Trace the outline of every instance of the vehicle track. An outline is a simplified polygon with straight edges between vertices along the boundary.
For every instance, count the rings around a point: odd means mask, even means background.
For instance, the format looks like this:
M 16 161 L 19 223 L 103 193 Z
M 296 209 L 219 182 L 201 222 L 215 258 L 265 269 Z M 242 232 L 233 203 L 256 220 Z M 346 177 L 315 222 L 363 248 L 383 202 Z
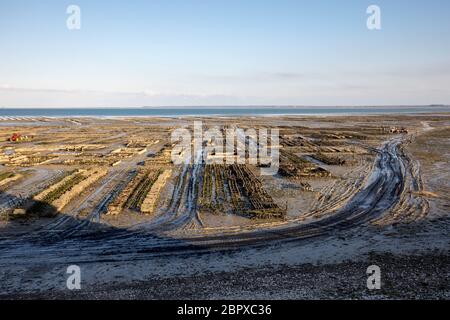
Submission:
M 372 172 L 365 185 L 355 193 L 344 206 L 324 216 L 319 220 L 306 223 L 300 219 L 272 225 L 266 224 L 268 228 L 264 228 L 260 225 L 253 229 L 247 228 L 227 230 L 213 234 L 198 233 L 188 234 L 180 237 L 172 238 L 148 229 L 140 229 L 132 230 L 111 228 L 100 232 L 94 229 L 80 234 L 75 233 L 59 241 L 46 244 L 41 241 L 37 243 L 19 241 L 13 244 L 0 243 L 0 261 L 8 259 L 25 259 L 29 261 L 42 259 L 45 255 L 47 260 L 57 261 L 63 259 L 68 259 L 79 262 L 139 260 L 154 256 L 172 254 L 186 254 L 192 252 L 210 252 L 220 250 L 231 250 L 248 246 L 263 246 L 281 242 L 299 241 L 314 237 L 334 234 L 350 229 L 363 227 L 368 223 L 379 218 L 397 204 L 402 193 L 405 189 L 405 171 L 407 167 L 405 163 L 405 155 L 399 152 L 399 146 L 402 142 L 401 138 L 395 138 L 385 143 L 378 153 Z

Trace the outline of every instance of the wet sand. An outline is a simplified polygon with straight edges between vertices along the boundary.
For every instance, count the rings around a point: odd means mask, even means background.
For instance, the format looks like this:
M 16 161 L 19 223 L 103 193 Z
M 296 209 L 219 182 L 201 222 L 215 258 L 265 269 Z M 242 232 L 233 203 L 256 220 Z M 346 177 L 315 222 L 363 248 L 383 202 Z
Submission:
M 299 180 L 277 176 L 259 178 L 268 193 L 281 208 L 286 203 L 287 215 L 285 220 L 257 220 L 231 213 L 215 214 L 200 210 L 190 211 L 185 203 L 193 191 L 177 185 L 176 173 L 166 187 L 157 211 L 151 216 L 143 216 L 130 210 L 113 217 L 104 214 L 104 199 L 145 156 L 133 155 L 125 162 L 109 170 L 105 180 L 101 180 L 55 217 L 1 222 L 0 257 L 1 298 L 150 298 L 260 298 L 264 299 L 305 298 L 352 298 L 375 299 L 416 298 L 449 298 L 449 290 L 445 275 L 449 275 L 448 254 L 449 207 L 447 170 L 450 154 L 439 151 L 447 148 L 450 118 L 447 114 L 375 117 L 288 117 L 245 119 L 202 119 L 209 125 L 274 126 L 279 128 L 285 150 L 301 156 L 322 152 L 346 160 L 346 165 L 320 165 L 332 174 L 328 177 L 305 177 Z M 188 124 L 193 119 L 152 121 L 148 119 L 135 127 L 130 126 L 130 120 L 115 119 L 96 126 L 96 144 L 109 146 L 108 151 L 121 146 L 123 137 L 135 136 L 154 148 L 154 152 L 160 151 L 171 130 L 181 123 Z M 13 130 L 28 130 L 42 140 L 22 143 L 21 148 L 67 143 L 73 138 L 78 143 L 93 143 L 92 119 L 76 119 L 78 124 L 68 124 L 58 129 L 15 125 Z M 366 266 L 376 263 L 386 274 L 381 291 L 369 292 L 365 288 Z M 83 289 L 75 293 L 65 289 L 65 270 L 69 264 L 79 264 L 82 269 Z M 3 207 L 18 196 L 17 192 L 32 193 L 33 188 L 44 188 L 24 179 L 4 190 L 1 197 Z M 68 168 L 60 162 L 41 165 L 25 166 L 27 170 L 41 170 L 44 182 Z M 408 133 L 390 133 L 379 130 L 385 128 L 406 128 Z M 101 150 L 82 153 L 90 162 Z M 196 171 L 185 170 L 186 178 L 197 175 Z M 173 196 L 180 197 L 174 212 Z M 81 136 L 71 126 L 79 127 L 85 134 Z M 1 132 L 6 138 L 9 128 L 2 128 Z M 306 182 L 312 190 L 301 189 Z M 3 143 L 2 150 L 12 147 Z M 154 164 L 150 162 L 145 166 L 151 169 Z M 411 273 L 411 278 L 405 278 L 404 273 Z

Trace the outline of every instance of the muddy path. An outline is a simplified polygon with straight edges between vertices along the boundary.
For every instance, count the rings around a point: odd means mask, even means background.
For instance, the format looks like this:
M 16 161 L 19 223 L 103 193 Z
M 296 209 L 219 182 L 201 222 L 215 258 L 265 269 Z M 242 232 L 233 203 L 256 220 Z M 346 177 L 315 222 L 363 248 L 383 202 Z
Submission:
M 77 262 L 128 261 L 147 259 L 152 256 L 214 252 L 220 250 L 240 249 L 244 246 L 265 246 L 283 242 L 303 241 L 313 237 L 324 236 L 350 230 L 360 232 L 369 223 L 381 217 L 398 203 L 402 194 L 406 188 L 405 183 L 406 172 L 410 169 L 406 155 L 398 150 L 403 138 L 397 137 L 385 143 L 381 148 L 376 150 L 377 155 L 372 172 L 365 185 L 354 194 L 346 204 L 323 215 L 321 219 L 310 222 L 299 220 L 293 220 L 264 227 L 257 226 L 253 229 L 243 230 L 234 229 L 211 234 L 199 232 L 176 237 L 172 237 L 151 229 L 121 229 L 103 226 L 99 228 L 92 227 L 79 233 L 71 233 L 69 237 L 63 229 L 59 238 L 57 229 L 48 237 L 40 233 L 38 237 L 29 236 L 8 241 L 0 241 L 0 263 L 5 264 L 21 261 L 29 263 L 48 262 L 62 262 L 66 261 Z M 196 208 L 190 208 L 188 217 L 195 217 Z

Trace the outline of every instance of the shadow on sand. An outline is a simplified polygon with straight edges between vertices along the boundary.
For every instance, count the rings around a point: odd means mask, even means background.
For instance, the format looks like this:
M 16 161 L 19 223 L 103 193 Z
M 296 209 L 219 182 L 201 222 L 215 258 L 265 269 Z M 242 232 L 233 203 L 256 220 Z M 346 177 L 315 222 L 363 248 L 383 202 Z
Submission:
M 163 255 L 176 252 L 183 253 L 208 250 L 208 246 L 191 243 L 187 240 L 169 237 L 152 230 L 138 229 L 134 230 L 112 226 L 105 223 L 95 222 L 85 218 L 79 218 L 59 212 L 54 206 L 36 200 L 27 200 L 26 204 L 22 205 L 25 210 L 19 214 L 14 214 L 12 209 L 0 213 L 1 222 L 0 227 L 0 262 L 4 261 L 6 257 L 17 257 L 19 263 L 22 259 L 46 262 L 46 259 L 81 261 L 109 261 L 129 259 L 134 260 L 141 260 L 153 255 Z M 12 195 L 0 191 L 0 199 L 3 203 L 24 201 Z

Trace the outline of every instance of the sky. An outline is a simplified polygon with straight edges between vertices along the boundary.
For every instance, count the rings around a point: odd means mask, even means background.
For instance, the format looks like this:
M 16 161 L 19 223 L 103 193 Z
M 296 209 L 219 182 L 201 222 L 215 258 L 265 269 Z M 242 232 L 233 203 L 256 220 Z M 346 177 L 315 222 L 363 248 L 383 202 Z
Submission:
M 329 106 L 344 105 L 397 105 L 450 104 L 450 0 L 319 0 L 315 1 L 289 0 L 73 0 L 0 0 L 0 107 L 102 107 L 279 105 Z M 366 22 L 369 16 L 366 11 L 369 5 L 377 5 L 381 10 L 381 30 L 368 30 Z M 70 15 L 66 12 L 68 5 L 76 5 L 81 9 L 80 30 L 68 30 L 66 22 Z

